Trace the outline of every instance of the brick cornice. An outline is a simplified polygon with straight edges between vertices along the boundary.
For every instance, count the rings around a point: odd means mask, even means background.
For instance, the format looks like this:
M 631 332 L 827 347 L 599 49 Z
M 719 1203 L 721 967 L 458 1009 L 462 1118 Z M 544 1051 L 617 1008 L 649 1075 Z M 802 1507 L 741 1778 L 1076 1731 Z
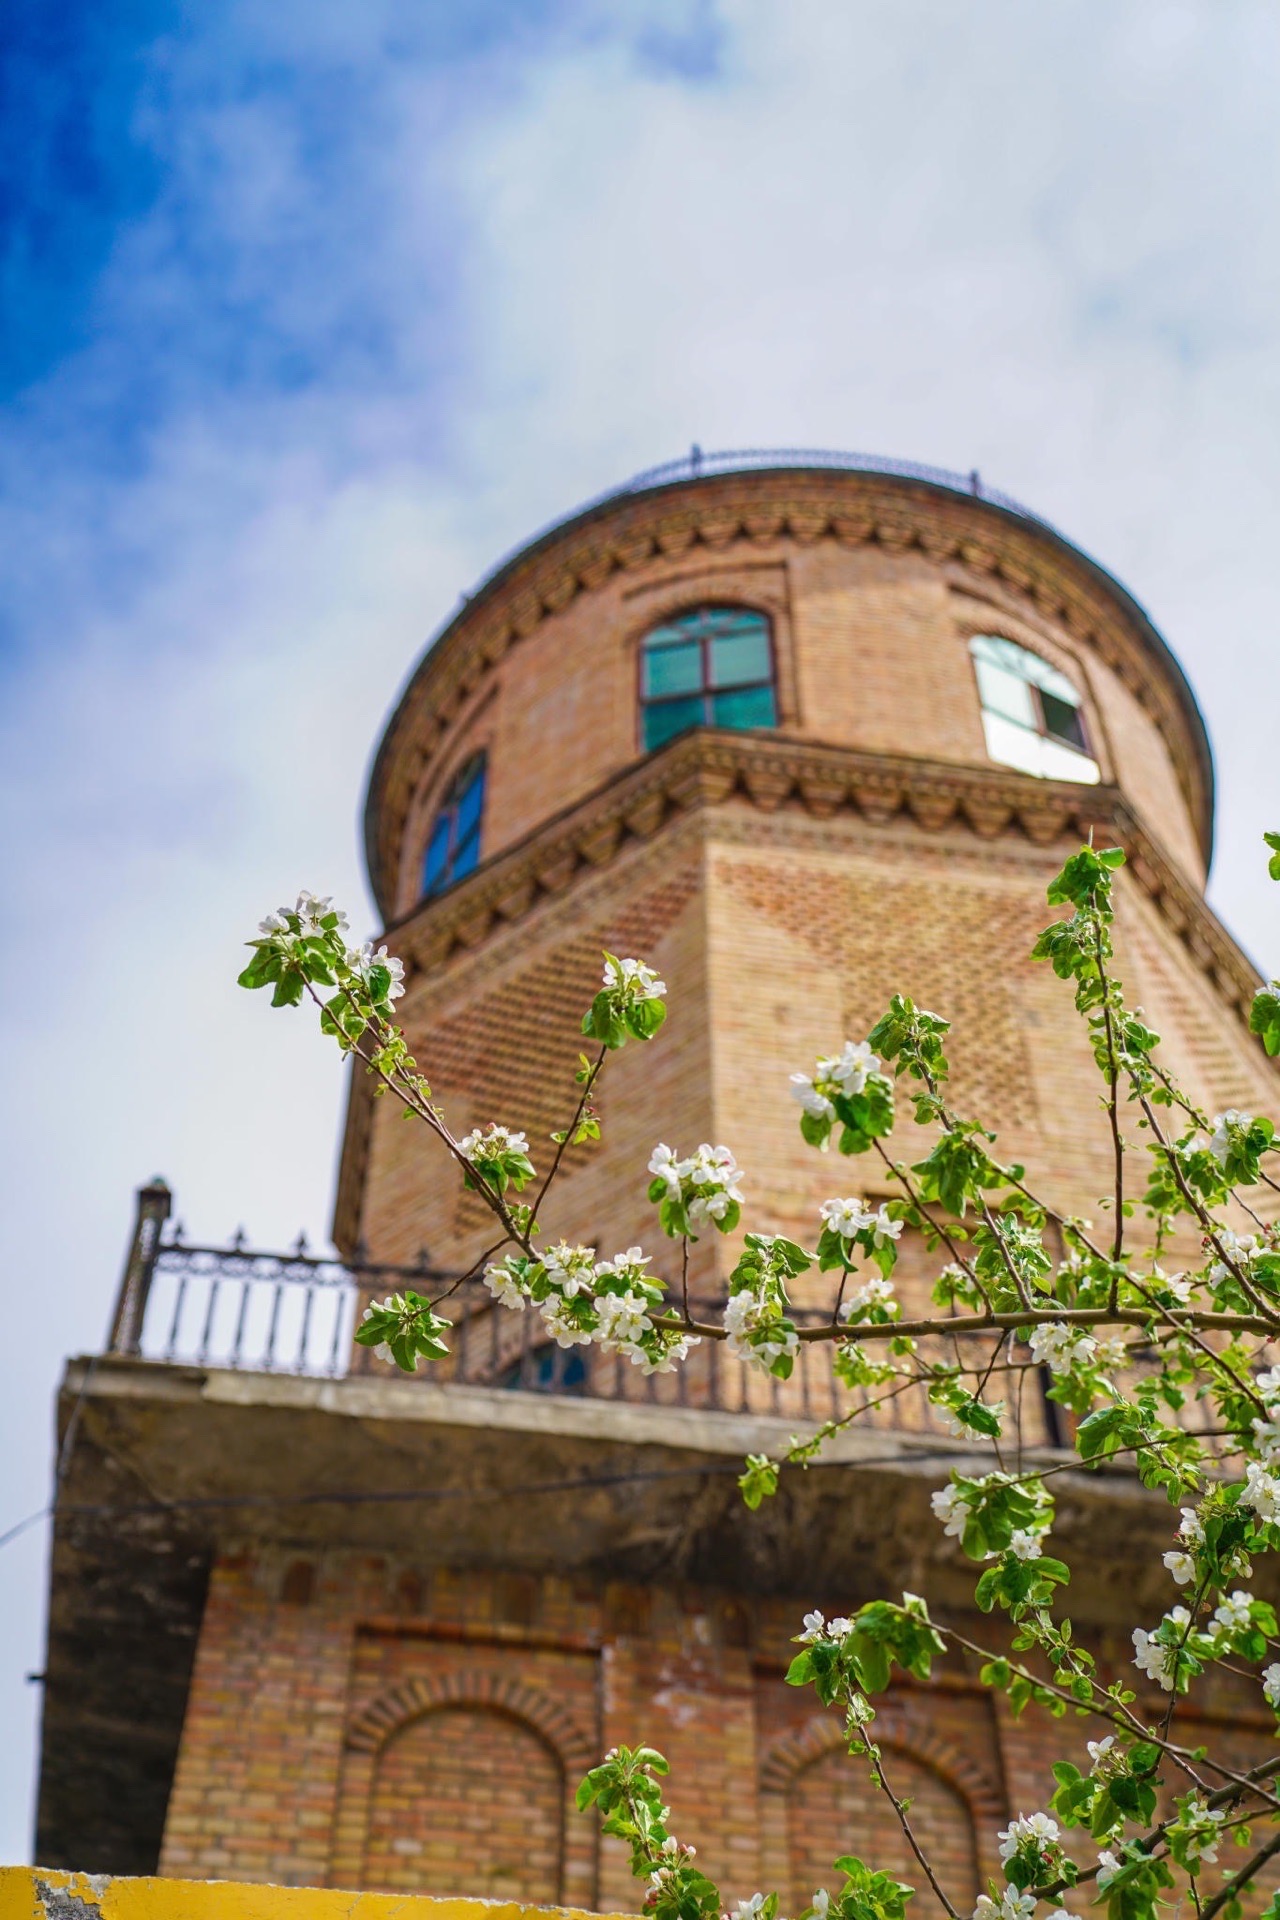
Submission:
M 562 895 L 578 875 L 607 866 L 631 843 L 648 840 L 671 818 L 736 799 L 768 814 L 786 806 L 823 819 L 855 813 L 878 825 L 906 817 L 929 833 L 957 824 L 984 838 L 1019 833 L 1038 845 L 1051 845 L 1064 836 L 1103 827 L 1128 854 L 1131 871 L 1227 998 L 1244 1009 L 1262 980 L 1117 787 L 1040 780 L 1011 770 L 878 754 L 769 734 L 697 730 L 641 761 L 482 866 L 441 898 L 423 903 L 386 931 L 393 947 L 415 971 L 435 972 L 460 948 L 475 949 L 497 928 L 523 918 L 545 897 Z
M 598 590 L 613 573 L 697 549 L 723 555 L 728 548 L 788 540 L 807 545 L 826 537 L 850 546 L 874 543 L 891 552 L 916 550 L 934 562 L 998 580 L 1041 612 L 1060 619 L 1125 681 L 1162 731 L 1208 858 L 1212 830 L 1212 766 L 1201 717 L 1180 670 L 1143 611 L 1117 582 L 1050 528 L 990 503 L 917 480 L 853 471 L 781 469 L 727 474 L 619 498 L 571 520 L 525 550 L 487 582 L 434 642 L 409 680 L 377 753 L 366 803 L 366 853 L 375 894 L 387 911 L 398 844 L 411 800 L 442 738 L 465 701 L 502 656 L 580 594 Z
M 427 901 L 386 931 L 387 941 L 413 975 L 440 972 L 459 951 L 474 951 L 528 915 L 682 819 L 732 802 L 760 813 L 831 821 L 859 817 L 873 825 L 910 824 L 930 834 L 957 827 L 985 840 L 1014 835 L 1044 847 L 1095 830 L 1126 850 L 1129 872 L 1227 1003 L 1244 1018 L 1261 977 L 1116 787 L 1044 781 L 996 766 L 970 767 L 860 751 L 764 734 L 698 730 L 640 761 L 506 851 L 494 857 L 439 899 Z M 357 1239 L 372 1106 L 369 1076 L 357 1073 L 351 1084 L 335 1209 L 334 1242 L 348 1252 Z

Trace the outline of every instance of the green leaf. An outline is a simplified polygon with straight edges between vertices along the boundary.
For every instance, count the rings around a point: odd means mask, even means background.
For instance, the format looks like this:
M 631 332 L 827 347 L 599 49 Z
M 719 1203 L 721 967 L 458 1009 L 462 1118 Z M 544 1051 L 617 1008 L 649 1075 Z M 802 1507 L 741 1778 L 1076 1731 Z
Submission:
M 626 1026 L 635 1037 L 642 1040 L 651 1039 L 658 1032 L 666 1018 L 666 1004 L 661 998 L 651 998 L 628 1004 L 623 1016 Z

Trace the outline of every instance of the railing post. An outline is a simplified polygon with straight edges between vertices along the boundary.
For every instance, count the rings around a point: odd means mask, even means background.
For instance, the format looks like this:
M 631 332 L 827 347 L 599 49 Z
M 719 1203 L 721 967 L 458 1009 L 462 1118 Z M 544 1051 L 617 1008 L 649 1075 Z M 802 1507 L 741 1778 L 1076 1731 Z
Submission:
M 148 1296 L 160 1245 L 162 1230 L 172 1208 L 171 1190 L 158 1175 L 147 1185 L 137 1189 L 134 1232 L 122 1276 L 108 1341 L 108 1353 L 130 1356 L 139 1355 Z

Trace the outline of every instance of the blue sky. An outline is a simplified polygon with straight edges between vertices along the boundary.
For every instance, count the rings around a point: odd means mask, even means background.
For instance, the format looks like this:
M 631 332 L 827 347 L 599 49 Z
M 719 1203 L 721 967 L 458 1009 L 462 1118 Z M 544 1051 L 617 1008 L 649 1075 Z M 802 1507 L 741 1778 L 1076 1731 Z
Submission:
M 326 1228 L 341 1085 L 313 1036 L 236 995 L 237 945 L 266 908 L 305 885 L 338 893 L 372 922 L 357 855 L 358 792 L 379 721 L 423 641 L 495 556 L 584 497 L 688 446 L 835 445 L 972 468 L 1036 507 L 1121 576 L 1166 633 L 1197 687 L 1217 750 L 1222 806 L 1213 900 L 1259 963 L 1280 967 L 1280 910 L 1259 881 L 1258 835 L 1280 820 L 1274 737 L 1278 661 L 1272 559 L 1280 510 L 1280 18 L 1270 0 L 788 0 L 552 0 L 399 5 L 387 0 L 45 7 L 15 0 L 0 51 L 0 822 L 6 854 L 0 925 L 9 990 L 1 1006 L 8 1344 L 0 1409 L 8 1521 L 40 1505 L 48 1482 L 50 1402 L 63 1355 L 100 1343 L 137 1181 L 164 1171 L 192 1233 L 222 1237 L 243 1221 L 261 1245 Z M 41 1636 L 42 1528 L 0 1553 L 0 1859 L 25 1854 Z

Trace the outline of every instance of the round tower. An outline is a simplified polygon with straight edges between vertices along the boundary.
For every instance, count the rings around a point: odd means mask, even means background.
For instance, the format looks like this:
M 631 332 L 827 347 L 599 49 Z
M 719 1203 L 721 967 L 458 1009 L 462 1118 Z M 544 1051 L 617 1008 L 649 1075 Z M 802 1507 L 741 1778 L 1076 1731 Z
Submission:
M 604 1142 L 572 1153 L 545 1215 L 548 1234 L 615 1248 L 659 1242 L 644 1169 L 655 1143 L 727 1142 L 745 1171 L 745 1225 L 814 1242 L 819 1202 L 838 1190 L 889 1196 L 893 1186 L 870 1163 L 821 1159 L 801 1142 L 787 1074 L 867 1033 L 896 989 L 952 1020 L 953 1104 L 986 1119 L 1059 1207 L 1090 1214 L 1109 1185 L 1109 1147 L 1095 1121 L 1097 1078 L 1068 991 L 1028 953 L 1047 916 L 1044 887 L 1064 856 L 1089 831 L 1126 849 L 1116 936 L 1125 979 L 1191 1093 L 1212 1110 L 1264 1100 L 1275 1079 L 1242 1020 L 1256 976 L 1202 899 L 1212 839 L 1213 771 L 1204 726 L 1185 677 L 1144 611 L 1113 578 L 1034 514 L 961 478 L 832 455 L 701 457 L 646 476 L 549 530 L 495 569 L 433 642 L 411 675 L 376 754 L 366 808 L 368 866 L 391 948 L 406 961 L 405 1027 L 455 1131 L 496 1120 L 526 1129 L 537 1162 L 572 1109 L 579 1019 L 597 985 L 602 949 L 646 958 L 670 983 L 669 1019 L 659 1041 L 611 1060 L 601 1093 Z M 348 1113 L 334 1234 L 382 1259 L 471 1263 L 491 1224 L 417 1128 L 403 1126 L 357 1076 Z M 734 1248 L 704 1240 L 695 1250 L 695 1282 L 713 1288 Z M 899 1156 L 925 1150 L 908 1117 L 894 1137 Z

